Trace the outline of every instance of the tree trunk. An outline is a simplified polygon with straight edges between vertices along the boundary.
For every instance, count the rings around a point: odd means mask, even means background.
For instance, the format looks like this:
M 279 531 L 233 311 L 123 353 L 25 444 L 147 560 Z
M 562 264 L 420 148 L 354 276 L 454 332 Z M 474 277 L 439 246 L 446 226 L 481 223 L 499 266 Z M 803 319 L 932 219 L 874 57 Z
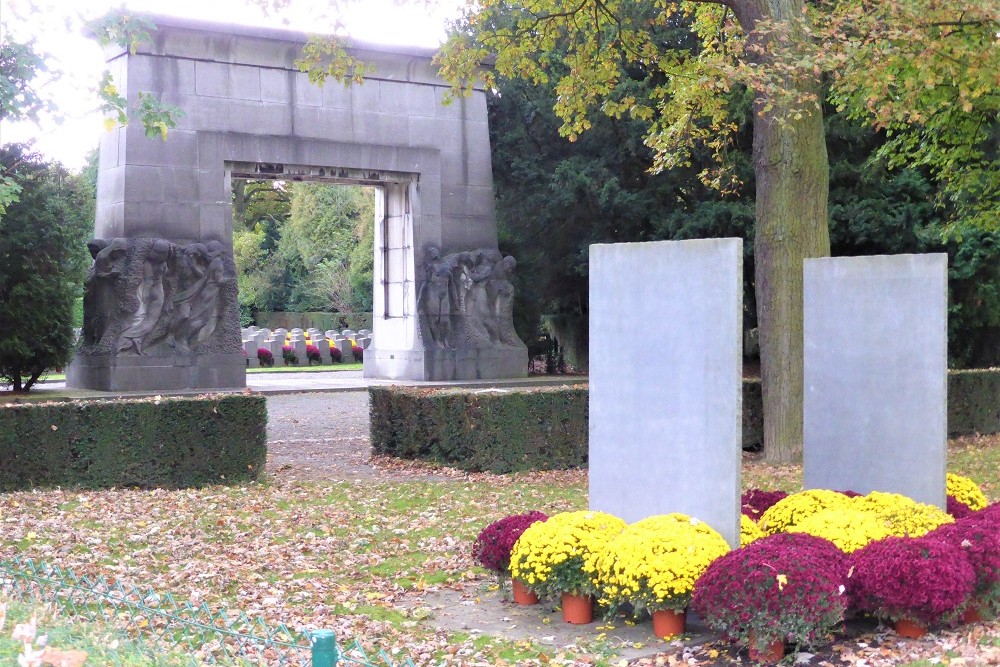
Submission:
M 828 216 L 829 167 L 821 109 L 815 108 L 798 119 L 790 118 L 785 101 L 773 100 L 774 108 L 763 113 L 767 99 L 758 95 L 755 105 L 753 155 L 756 182 L 755 275 L 760 346 L 764 420 L 764 455 L 768 463 L 788 463 L 801 461 L 803 442 L 803 262 L 804 258 L 828 256 L 830 252 Z M 780 21 L 801 16 L 802 0 L 735 0 L 733 9 L 748 34 L 761 18 Z M 800 92 L 819 92 L 819 81 L 812 76 L 802 80 L 788 82 Z M 762 55 L 759 63 L 766 67 L 768 55 Z M 763 53 L 769 54 L 774 51 L 768 46 Z

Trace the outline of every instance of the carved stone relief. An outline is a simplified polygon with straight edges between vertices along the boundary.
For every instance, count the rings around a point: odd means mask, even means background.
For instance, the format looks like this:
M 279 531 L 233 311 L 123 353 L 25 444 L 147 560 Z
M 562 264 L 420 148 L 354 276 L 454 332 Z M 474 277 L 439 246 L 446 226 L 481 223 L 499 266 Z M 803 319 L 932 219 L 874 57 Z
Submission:
M 81 339 L 81 354 L 140 355 L 237 352 L 241 349 L 239 330 L 229 331 L 219 323 L 228 319 L 238 323 L 236 273 L 234 262 L 220 242 L 179 244 L 155 238 L 92 240 L 88 246 L 94 259 L 85 284 L 85 319 Z
M 511 256 L 504 257 L 496 249 L 484 248 L 442 255 L 439 248 L 432 246 L 427 251 L 424 266 L 424 280 L 418 293 L 417 304 L 423 337 L 436 347 L 445 349 L 482 348 L 501 346 L 519 347 L 523 345 L 513 328 L 513 301 L 514 289 L 510 280 L 517 261 Z

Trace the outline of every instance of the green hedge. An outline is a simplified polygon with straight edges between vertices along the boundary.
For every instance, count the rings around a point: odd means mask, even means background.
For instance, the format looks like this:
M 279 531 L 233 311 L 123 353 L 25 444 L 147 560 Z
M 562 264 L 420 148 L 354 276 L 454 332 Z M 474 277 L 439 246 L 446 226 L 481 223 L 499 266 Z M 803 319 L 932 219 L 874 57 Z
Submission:
M 95 488 L 124 487 L 156 487 L 179 488 L 219 483 L 237 483 L 259 478 L 265 464 L 267 410 L 264 396 L 240 394 L 184 398 L 169 398 L 6 405 L 0 407 L 0 491 L 56 486 Z
M 563 469 L 587 465 L 587 429 L 588 393 L 586 388 L 549 388 L 501 390 L 423 389 L 396 387 L 370 387 L 371 441 L 374 453 L 443 463 L 472 471 L 508 472 L 533 469 Z
M 457 389 L 419 389 L 395 387 L 374 387 L 370 389 L 371 440 L 374 453 L 444 463 L 468 470 L 502 472 L 528 469 L 567 468 L 586 465 L 588 436 L 587 417 L 587 391 L 585 387 L 492 391 Z M 948 378 L 948 432 L 950 436 L 1000 433 L 1000 369 L 950 371 Z M 743 448 L 756 449 L 763 445 L 763 412 L 760 380 L 743 380 Z
M 947 420 L 949 437 L 977 434 L 991 434 L 1000 432 L 1000 369 L 974 369 L 970 370 L 949 370 L 948 375 L 948 399 Z M 743 391 L 743 449 L 757 449 L 763 446 L 763 412 L 760 380 L 744 380 Z
M 1000 432 L 1000 369 L 974 369 L 968 370 L 950 371 L 948 385 L 948 432 L 951 437 L 975 434 L 990 434 Z

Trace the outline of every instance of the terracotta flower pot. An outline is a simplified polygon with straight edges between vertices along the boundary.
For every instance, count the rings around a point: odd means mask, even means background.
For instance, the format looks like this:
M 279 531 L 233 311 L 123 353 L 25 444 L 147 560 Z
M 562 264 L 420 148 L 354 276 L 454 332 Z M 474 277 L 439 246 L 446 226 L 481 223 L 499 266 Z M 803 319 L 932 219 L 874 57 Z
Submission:
M 978 606 L 972 604 L 964 611 L 961 619 L 964 624 L 973 624 L 982 622 L 983 620 Z
M 654 635 L 660 638 L 664 638 L 684 634 L 686 626 L 686 611 L 677 612 L 672 610 L 658 610 L 651 613 Z
M 756 648 L 756 637 L 751 633 L 749 645 L 749 657 L 752 662 L 766 664 L 774 664 L 780 662 L 784 656 L 785 650 L 784 642 L 780 639 L 775 640 L 768 645 L 763 651 Z
M 568 593 L 562 593 L 562 606 L 563 620 L 568 623 L 575 624 L 587 624 L 593 622 L 593 598 L 590 596 L 581 596 Z
M 902 619 L 895 622 L 894 627 L 896 633 L 903 637 L 912 638 L 919 638 L 926 634 L 927 630 L 927 626 L 919 622 L 907 619 Z
M 522 582 L 517 580 L 513 580 L 513 600 L 519 605 L 533 605 L 539 603 L 539 596 Z

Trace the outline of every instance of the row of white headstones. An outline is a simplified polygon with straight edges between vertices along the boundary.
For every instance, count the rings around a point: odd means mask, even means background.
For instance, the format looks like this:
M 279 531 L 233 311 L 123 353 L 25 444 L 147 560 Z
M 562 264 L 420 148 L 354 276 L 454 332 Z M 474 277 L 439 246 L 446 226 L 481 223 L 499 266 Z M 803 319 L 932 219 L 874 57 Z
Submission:
M 281 328 L 273 330 L 253 326 L 242 329 L 243 346 L 249 367 L 259 366 L 258 350 L 262 348 L 268 350 L 272 353 L 274 365 L 285 365 L 282 349 L 286 344 L 294 350 L 298 366 L 308 364 L 307 346 L 314 345 L 319 352 L 322 364 L 334 363 L 331 352 L 331 347 L 335 347 L 341 351 L 340 363 L 350 363 L 356 361 L 352 350 L 355 345 L 364 349 L 372 343 L 372 333 L 366 329 L 359 330 L 345 329 L 341 331 L 329 330 L 322 332 L 315 328 L 302 329 L 297 327 L 290 330 Z
M 591 354 L 589 368 L 589 460 L 590 508 L 615 514 L 630 522 L 652 515 L 679 512 L 699 518 L 718 530 L 734 547 L 739 545 L 742 416 L 743 242 L 740 238 L 591 246 L 590 260 L 590 341 L 616 340 L 615 355 Z M 804 421 L 804 488 L 894 492 L 944 508 L 947 435 L 947 257 L 942 254 L 807 259 L 803 265 Z

